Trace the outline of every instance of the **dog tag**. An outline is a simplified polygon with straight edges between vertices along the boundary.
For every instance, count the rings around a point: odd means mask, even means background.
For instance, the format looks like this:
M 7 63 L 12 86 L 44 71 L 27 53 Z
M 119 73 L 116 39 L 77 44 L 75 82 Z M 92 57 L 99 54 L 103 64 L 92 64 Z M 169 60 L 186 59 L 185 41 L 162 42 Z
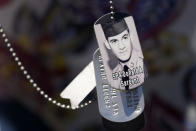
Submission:
M 96 86 L 98 102 L 99 110 L 101 116 L 110 121 L 117 122 L 126 122 L 131 120 L 135 118 L 141 114 L 143 112 L 144 108 L 144 98 L 141 85 L 138 87 L 128 91 L 123 91 L 112 88 L 109 84 L 107 80 L 106 73 L 104 67 L 103 60 L 99 51 L 100 50 L 97 50 L 94 55 L 93 60 L 95 72 L 96 82 Z
M 111 14 L 107 14 L 103 16 L 96 21 L 94 25 L 94 28 L 99 47 L 101 55 L 102 55 L 103 59 L 103 64 L 105 69 L 106 75 L 109 85 L 116 89 L 125 90 L 133 89 L 138 87 L 142 85 L 144 81 L 144 73 L 143 54 L 141 49 L 139 40 L 137 34 L 134 22 L 132 17 L 124 13 L 114 13 L 114 19 L 110 18 Z

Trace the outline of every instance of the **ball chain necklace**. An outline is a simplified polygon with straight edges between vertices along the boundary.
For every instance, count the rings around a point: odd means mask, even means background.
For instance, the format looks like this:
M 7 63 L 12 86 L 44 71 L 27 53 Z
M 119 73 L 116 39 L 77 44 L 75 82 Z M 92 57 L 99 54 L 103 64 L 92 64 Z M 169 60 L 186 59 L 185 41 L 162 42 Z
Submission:
M 60 102 L 59 102 L 53 98 L 51 97 L 41 89 L 33 79 L 26 69 L 23 64 L 20 60 L 13 48 L 11 43 L 9 41 L 3 28 L 1 24 L 0 25 L 0 32 L 5 44 L 7 47 L 11 55 L 18 66 L 23 74 L 35 90 L 48 101 L 53 104 L 61 108 L 65 109 L 69 109 L 73 110 L 85 107 L 86 106 L 87 106 L 92 103 L 93 100 L 88 100 L 90 101 L 83 103 L 85 104 L 81 104 L 75 107 L 71 107 L 70 105 L 66 105 Z M 114 11 L 113 0 L 109 0 L 110 10 L 110 14 L 111 14 L 110 18 L 113 19 L 114 19 Z

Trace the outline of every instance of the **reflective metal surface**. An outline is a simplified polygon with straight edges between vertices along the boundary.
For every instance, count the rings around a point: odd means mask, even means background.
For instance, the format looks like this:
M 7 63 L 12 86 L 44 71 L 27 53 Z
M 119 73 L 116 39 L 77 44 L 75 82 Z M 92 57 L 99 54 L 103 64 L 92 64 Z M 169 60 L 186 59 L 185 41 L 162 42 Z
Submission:
M 119 90 L 112 88 L 111 87 L 108 83 L 103 64 L 102 58 L 100 53 L 98 49 L 94 55 L 93 61 L 95 70 L 97 96 L 98 100 L 99 111 L 102 116 L 108 120 L 116 122 L 124 122 L 129 121 L 135 118 L 141 114 L 143 112 L 144 108 L 144 98 L 142 90 L 142 86 L 140 86 L 132 90 L 126 91 Z

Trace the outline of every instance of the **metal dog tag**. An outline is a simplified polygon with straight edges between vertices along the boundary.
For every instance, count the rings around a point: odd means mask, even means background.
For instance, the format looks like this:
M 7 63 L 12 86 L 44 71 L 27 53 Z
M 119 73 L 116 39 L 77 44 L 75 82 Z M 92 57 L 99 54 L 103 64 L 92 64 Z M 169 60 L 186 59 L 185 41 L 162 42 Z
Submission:
M 110 18 L 111 14 L 107 14 L 103 16 L 96 21 L 94 25 L 94 28 L 96 36 L 100 50 L 100 52 L 103 58 L 103 62 L 105 69 L 107 78 L 110 85 L 114 88 L 122 90 L 126 90 L 133 89 L 137 87 L 142 85 L 144 81 L 144 73 L 143 54 L 141 49 L 139 40 L 137 34 L 134 22 L 132 17 L 124 13 L 120 13 L 116 12 L 115 14 L 114 12 L 114 19 Z
M 93 60 L 94 66 L 95 71 L 97 96 L 98 100 L 99 111 L 102 116 L 106 119 L 115 122 L 126 122 L 131 120 L 135 118 L 141 114 L 143 112 L 144 108 L 144 98 L 141 85 L 138 87 L 128 91 L 123 91 L 113 88 L 112 89 L 107 80 L 106 74 L 103 63 L 103 60 L 100 53 L 98 48 L 94 54 Z

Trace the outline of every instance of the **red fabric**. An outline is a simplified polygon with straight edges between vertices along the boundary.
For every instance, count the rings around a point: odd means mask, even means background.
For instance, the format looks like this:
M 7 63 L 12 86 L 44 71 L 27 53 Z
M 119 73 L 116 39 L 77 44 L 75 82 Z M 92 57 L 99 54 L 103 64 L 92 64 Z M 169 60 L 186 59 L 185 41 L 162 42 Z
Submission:
M 0 0 L 0 7 L 4 6 L 10 3 L 12 0 Z

